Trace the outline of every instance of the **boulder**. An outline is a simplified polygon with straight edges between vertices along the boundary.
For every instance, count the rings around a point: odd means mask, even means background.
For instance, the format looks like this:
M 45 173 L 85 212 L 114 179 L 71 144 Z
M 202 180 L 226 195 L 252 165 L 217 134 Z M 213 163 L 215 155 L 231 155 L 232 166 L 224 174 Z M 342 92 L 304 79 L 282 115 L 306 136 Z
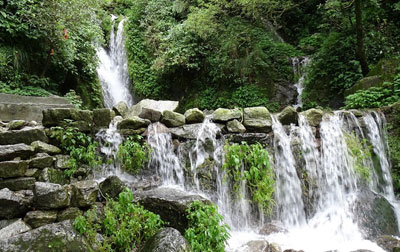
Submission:
M 57 218 L 57 211 L 31 211 L 25 214 L 24 221 L 33 228 L 37 228 L 44 225 L 50 224 L 55 222 Z
M 59 126 L 64 127 L 68 126 L 73 127 L 77 127 L 81 131 L 86 132 L 90 132 L 91 130 L 93 119 L 93 112 L 86 110 L 81 110 L 70 108 L 61 108 L 57 109 L 51 109 L 43 110 L 43 118 L 42 122 L 45 127 Z
M 242 123 L 235 119 L 234 120 L 227 122 L 227 128 L 228 132 L 233 133 L 244 133 L 246 130 Z
M 278 116 L 278 120 L 280 121 L 282 125 L 288 125 L 293 124 L 298 125 L 298 114 L 296 110 L 291 106 L 287 106 Z
M 48 142 L 48 138 L 46 135 L 43 127 L 36 127 L 34 128 L 30 127 L 26 127 L 26 128 L 19 130 L 14 130 L 2 132 L 0 132 L 0 145 L 9 145 L 22 143 L 26 144 L 30 144 L 35 141 L 37 141 Z
M 46 153 L 37 153 L 29 162 L 29 168 L 35 168 L 42 169 L 48 167 L 52 167 L 54 162 L 54 158 Z
M 143 119 L 137 116 L 133 116 L 122 120 L 123 121 L 119 122 L 117 126 L 118 130 L 123 130 L 127 129 L 136 130 L 141 128 L 145 128 L 151 123 L 149 120 L 145 119 Z
M 258 132 L 267 133 L 271 131 L 272 129 L 272 119 L 270 113 L 267 108 L 263 107 L 253 107 L 249 108 L 245 108 L 244 111 L 244 121 L 243 123 L 247 130 Z
M 310 125 L 310 126 L 317 127 L 321 123 L 323 115 L 323 111 L 319 109 L 318 109 L 313 108 L 303 112 L 302 113 L 305 117 Z
M 265 235 L 266 236 L 270 235 L 274 233 L 281 233 L 289 231 L 285 229 L 281 224 L 275 223 L 266 223 L 259 232 L 261 235 Z
M 99 188 L 103 196 L 107 196 L 112 198 L 116 198 L 119 194 L 125 187 L 125 184 L 116 176 L 111 176 L 107 178 L 102 182 L 100 183 Z
M 93 122 L 96 129 L 104 128 L 108 128 L 109 126 L 109 125 L 115 116 L 115 112 L 107 108 L 104 108 L 100 109 L 94 109 L 93 112 Z
M 86 241 L 74 228 L 71 221 L 65 221 L 63 222 L 50 224 L 9 238 L 0 240 L 0 251 L 5 252 L 22 252 L 43 251 L 82 252 L 92 251 L 92 249 Z
M 26 159 L 30 157 L 35 153 L 34 148 L 28 145 L 24 144 L 17 144 L 13 145 L 0 145 L 0 161 L 13 160 L 11 159 L 17 158 Z
M 31 230 L 31 226 L 30 228 L 22 219 L 17 219 L 19 220 L 14 221 L 5 227 L 1 229 L 0 230 L 0 240 L 3 240 L 8 238 Z
M 119 134 L 123 136 L 123 137 L 134 136 L 143 134 L 146 130 L 146 128 L 142 128 L 134 130 L 132 129 L 122 129 L 118 130 Z
M 240 109 L 230 109 L 220 108 L 213 112 L 212 119 L 215 122 L 220 122 L 224 123 L 231 120 L 236 119 L 242 120 L 242 115 L 243 115 Z
M 34 141 L 36 142 L 32 142 L 31 145 L 35 150 L 35 152 L 41 152 L 46 153 L 51 155 L 60 154 L 62 150 L 57 147 L 40 141 Z
M 236 252 L 264 252 L 268 251 L 269 252 L 269 245 L 267 241 L 263 240 L 253 240 L 255 241 L 250 241 L 245 244 L 235 251 Z
M 187 110 L 184 114 L 186 122 L 187 123 L 189 124 L 194 123 L 201 123 L 203 122 L 205 118 L 205 114 L 200 110 L 198 108 L 195 108 Z
M 12 120 L 14 121 L 10 121 L 7 125 L 8 129 L 11 130 L 19 130 L 26 126 L 27 124 L 27 122 L 23 120 Z
M 54 166 L 57 170 L 58 169 L 64 170 L 69 168 L 68 162 L 69 162 L 70 157 L 67 155 L 56 155 L 55 157 L 56 161 L 55 161 Z
M 248 144 L 252 144 L 261 143 L 270 146 L 272 146 L 273 140 L 273 135 L 265 133 L 243 133 L 239 134 L 226 134 L 225 137 L 232 143 L 238 143 L 247 142 Z
M 92 180 L 84 180 L 86 181 L 82 181 L 71 184 L 72 190 L 72 192 L 71 205 L 77 207 L 87 207 L 94 204 L 96 201 L 99 190 L 98 184 L 96 181 Z
M 150 238 L 144 245 L 140 252 L 188 252 L 192 251 L 190 246 L 186 240 L 179 231 L 173 228 L 167 227 L 169 228 L 164 228 L 160 230 L 157 234 Z
M 152 122 L 155 122 L 160 121 L 162 114 L 160 111 L 155 110 L 148 108 L 142 108 L 142 110 L 140 114 L 139 115 L 140 118 L 146 119 Z
M 27 169 L 24 176 L 27 177 L 32 177 L 36 179 L 37 180 L 39 180 L 42 173 L 42 171 L 36 168 L 31 168 L 33 169 Z
M 177 101 L 159 101 L 148 99 L 144 99 L 135 105 L 131 107 L 128 113 L 127 117 L 138 116 L 140 115 L 144 107 L 145 108 L 150 109 L 162 113 L 166 110 L 171 111 L 175 111 L 180 103 Z
M 174 112 L 166 110 L 163 113 L 161 122 L 164 124 L 168 127 L 177 127 L 181 126 L 185 124 L 185 116 L 179 113 Z
M 24 176 L 28 166 L 28 162 L 26 161 L 3 161 L 5 162 L 0 162 L 0 178 L 8 178 L 19 177 Z
M 79 208 L 75 207 L 70 207 L 58 212 L 57 217 L 57 222 L 59 222 L 67 220 L 72 220 L 81 215 L 82 213 L 82 212 Z
M 50 209 L 55 209 L 69 207 L 70 203 L 71 194 L 69 188 L 66 186 L 62 186 L 58 184 L 40 182 L 36 182 L 34 190 L 34 203 L 36 208 L 45 210 Z
M 188 139 L 192 139 L 194 140 L 198 138 L 199 132 L 201 132 L 203 126 L 202 122 L 197 124 L 190 124 L 184 125 L 180 127 L 170 128 L 169 130 L 173 137 L 177 138 Z M 215 130 L 217 131 L 221 131 L 224 127 L 224 125 L 220 124 L 215 124 Z
M 384 235 L 377 237 L 376 240 L 375 240 L 378 245 L 387 251 L 392 252 L 399 252 L 400 250 L 400 240 L 398 237 L 390 235 Z
M 44 169 L 43 169 L 39 176 L 38 180 L 42 182 L 47 182 L 57 184 L 64 185 L 69 183 L 69 181 L 66 177 L 63 171 L 52 168 L 46 168 Z
M 161 219 L 168 222 L 170 226 L 177 229 L 183 234 L 188 227 L 187 214 L 186 210 L 195 200 L 200 201 L 209 204 L 210 202 L 206 199 L 199 195 L 191 194 L 190 193 L 171 188 L 156 188 L 151 190 L 141 192 L 137 191 L 133 192 L 136 199 L 144 208 L 159 215 L 160 215 Z
M 13 191 L 26 190 L 33 190 L 34 185 L 36 181 L 35 178 L 27 177 L 19 177 L 21 178 L 16 178 L 1 180 L 0 183 L 0 189 L 7 188 Z
M 0 220 L 0 230 L 10 225 L 18 220 L 19 219 L 2 219 L 4 220 Z
M 113 107 L 113 111 L 115 112 L 115 115 L 125 117 L 127 114 L 129 110 L 128 106 L 127 105 L 124 101 L 120 101 L 118 104 Z
M 6 218 L 4 219 L 9 219 L 21 216 L 22 215 L 28 210 L 29 204 L 29 200 L 28 200 L 22 195 L 18 193 L 13 192 L 6 188 L 0 190 L 0 217 L 1 219 Z

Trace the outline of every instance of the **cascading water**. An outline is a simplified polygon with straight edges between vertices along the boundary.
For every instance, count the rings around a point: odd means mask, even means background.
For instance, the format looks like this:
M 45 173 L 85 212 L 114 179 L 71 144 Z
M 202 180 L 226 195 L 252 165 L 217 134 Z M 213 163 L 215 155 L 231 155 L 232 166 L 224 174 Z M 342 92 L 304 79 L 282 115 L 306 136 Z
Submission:
M 97 71 L 102 88 L 105 106 L 111 108 L 123 100 L 129 107 L 133 105 L 133 100 L 130 91 L 130 84 L 128 70 L 128 65 L 126 53 L 124 45 L 124 25 L 125 19 L 123 19 L 119 22 L 116 35 L 114 29 L 115 21 L 117 17 L 112 15 L 112 25 L 110 37 L 109 50 L 107 50 L 102 47 L 98 48 L 97 52 L 100 62 Z
M 302 101 L 302 95 L 304 88 L 304 84 L 307 74 L 307 68 L 311 61 L 312 60 L 308 57 L 300 58 L 296 57 L 292 59 L 293 72 L 296 79 L 298 79 L 296 83 L 294 84 L 297 90 L 298 95 L 297 98 L 297 103 L 293 106 L 296 108 L 301 107 L 303 106 Z

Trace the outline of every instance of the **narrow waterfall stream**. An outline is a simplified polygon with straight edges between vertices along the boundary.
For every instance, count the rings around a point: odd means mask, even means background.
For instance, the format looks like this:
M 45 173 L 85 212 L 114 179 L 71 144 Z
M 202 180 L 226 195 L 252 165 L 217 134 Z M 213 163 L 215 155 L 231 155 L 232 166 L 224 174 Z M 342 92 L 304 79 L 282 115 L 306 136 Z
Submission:
M 307 67 L 309 66 L 311 62 L 311 58 L 307 57 L 302 58 L 296 57 L 292 59 L 292 63 L 293 71 L 295 78 L 297 81 L 294 85 L 296 88 L 298 94 L 296 103 L 294 106 L 294 108 L 302 107 L 303 105 L 302 100 L 302 96 L 304 88 L 304 83 L 306 79 L 307 75 Z

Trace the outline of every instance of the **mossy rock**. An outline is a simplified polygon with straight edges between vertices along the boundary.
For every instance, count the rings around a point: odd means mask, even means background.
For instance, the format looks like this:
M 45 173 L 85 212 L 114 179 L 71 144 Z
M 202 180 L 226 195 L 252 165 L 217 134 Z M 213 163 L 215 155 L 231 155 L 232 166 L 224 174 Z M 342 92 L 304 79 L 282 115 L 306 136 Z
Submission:
M 237 119 L 241 120 L 243 115 L 241 110 L 239 109 L 231 109 L 219 108 L 213 113 L 212 120 L 215 122 L 221 122 L 223 123 L 232 120 Z
M 166 110 L 163 113 L 161 122 L 167 126 L 168 127 L 178 127 L 184 125 L 186 121 L 185 120 L 185 116 L 179 113 L 174 112 Z

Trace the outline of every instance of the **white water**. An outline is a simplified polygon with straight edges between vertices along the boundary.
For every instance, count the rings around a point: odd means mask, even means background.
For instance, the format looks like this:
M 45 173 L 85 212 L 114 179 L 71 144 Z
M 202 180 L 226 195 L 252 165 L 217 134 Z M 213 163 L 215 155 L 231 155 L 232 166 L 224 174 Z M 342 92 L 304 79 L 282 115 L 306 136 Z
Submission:
M 311 61 L 312 60 L 308 57 L 300 58 L 296 57 L 292 59 L 293 72 L 296 79 L 297 78 L 298 78 L 297 82 L 294 84 L 296 88 L 298 94 L 297 98 L 297 102 L 294 106 L 294 108 L 302 107 L 303 106 L 302 99 L 302 95 L 304 88 L 304 83 L 306 79 L 307 75 L 307 68 Z
M 114 32 L 114 25 L 117 17 L 112 16 L 112 27 L 110 37 L 109 51 L 101 47 L 96 51 L 100 61 L 97 71 L 99 79 L 101 83 L 104 99 L 105 106 L 110 108 L 122 101 L 126 103 L 129 107 L 133 105 L 133 100 L 130 91 L 130 83 L 128 71 L 128 65 L 126 53 L 124 45 L 124 26 L 125 18 L 118 23 L 117 33 Z

